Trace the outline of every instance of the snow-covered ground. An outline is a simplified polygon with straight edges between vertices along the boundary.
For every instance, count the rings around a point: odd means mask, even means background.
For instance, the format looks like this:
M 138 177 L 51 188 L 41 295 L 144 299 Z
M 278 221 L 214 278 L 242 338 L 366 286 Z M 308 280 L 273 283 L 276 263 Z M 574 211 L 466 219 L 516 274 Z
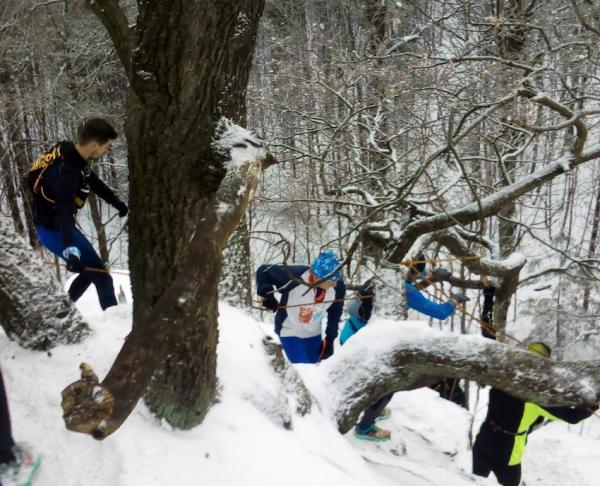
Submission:
M 262 406 L 277 397 L 277 384 L 261 342 L 269 327 L 226 305 L 221 306 L 218 372 L 221 386 L 220 401 L 210 411 L 203 424 L 190 431 L 175 431 L 158 421 L 140 404 L 119 431 L 102 442 L 65 430 L 61 416 L 60 391 L 78 377 L 79 362 L 86 361 L 102 377 L 107 371 L 130 328 L 131 310 L 125 303 L 102 314 L 93 288 L 80 300 L 79 307 L 93 328 L 95 334 L 81 345 L 58 347 L 48 354 L 25 351 L 1 335 L 0 360 L 9 395 L 15 439 L 33 444 L 43 455 L 43 463 L 36 481 L 38 486 L 171 486 L 332 485 L 357 486 L 494 485 L 495 479 L 476 478 L 468 474 L 471 462 L 468 446 L 471 423 L 475 433 L 485 413 L 485 391 L 481 394 L 474 422 L 470 413 L 439 397 L 429 389 L 398 393 L 391 402 L 392 418 L 380 424 L 392 430 L 392 441 L 378 444 L 359 441 L 350 433 L 345 436 L 339 434 L 327 414 L 316 405 L 306 417 L 293 416 L 293 430 L 285 430 L 264 412 Z M 551 424 L 532 434 L 525 456 L 524 479 L 527 485 L 562 486 L 596 486 L 600 480 L 600 421 L 593 417 L 580 425 Z M 319 396 L 319 368 L 303 366 L 300 371 L 309 389 Z M 131 300 L 126 277 L 117 276 L 117 280 Z

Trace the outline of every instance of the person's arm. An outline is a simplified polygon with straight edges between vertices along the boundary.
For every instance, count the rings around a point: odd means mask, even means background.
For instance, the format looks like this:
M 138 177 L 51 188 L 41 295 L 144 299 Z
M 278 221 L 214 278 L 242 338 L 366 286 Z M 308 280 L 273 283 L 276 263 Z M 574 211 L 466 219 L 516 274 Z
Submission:
M 57 225 L 63 250 L 74 245 L 74 237 L 73 233 L 75 221 L 76 208 L 75 205 L 75 195 L 79 185 L 81 174 L 75 171 L 66 169 L 62 173 L 55 187 L 56 203 Z
M 575 424 L 589 417 L 598 409 L 597 405 L 589 407 L 544 407 L 538 406 L 540 415 L 551 420 L 558 421 L 564 421 L 571 424 Z
M 483 337 L 491 339 L 496 340 L 495 329 L 493 325 L 493 311 L 495 287 L 484 287 L 483 292 L 484 300 L 481 312 L 481 319 L 486 325 L 481 325 L 481 330 Z
M 127 213 L 127 207 L 112 190 L 109 186 L 108 186 L 97 176 L 93 170 L 89 169 L 89 171 L 86 175 L 86 180 L 91 190 L 102 199 L 119 211 L 120 215 L 123 212 Z
M 335 290 L 335 298 L 336 302 L 332 303 L 327 310 L 328 318 L 327 317 L 326 338 L 332 341 L 337 337 L 338 333 L 339 322 L 343 313 L 344 303 L 343 299 L 345 298 L 346 290 L 345 283 L 341 280 L 339 280 L 336 285 Z
M 418 312 L 439 320 L 444 320 L 453 314 L 455 310 L 455 304 L 451 301 L 440 304 L 428 299 L 419 292 L 413 284 L 407 283 L 405 284 L 406 294 L 406 299 L 408 307 Z
M 271 264 L 260 265 L 256 272 L 256 286 L 258 295 L 264 298 L 271 294 L 274 290 L 285 286 L 289 282 L 291 278 L 283 265 Z
M 413 285 L 417 291 L 422 290 L 432 285 L 433 285 L 434 281 L 430 280 L 430 276 L 426 276 L 417 283 Z

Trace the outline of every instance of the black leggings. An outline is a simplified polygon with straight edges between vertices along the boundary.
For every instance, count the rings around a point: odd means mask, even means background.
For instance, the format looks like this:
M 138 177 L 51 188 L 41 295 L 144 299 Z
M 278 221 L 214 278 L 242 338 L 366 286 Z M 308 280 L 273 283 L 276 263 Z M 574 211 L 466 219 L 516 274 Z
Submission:
M 376 419 L 391 400 L 393 396 L 393 392 L 392 394 L 386 395 L 365 410 L 362 418 L 358 425 L 359 429 L 363 430 L 367 430 L 374 424 Z
M 11 425 L 7 400 L 2 374 L 0 369 L 0 463 L 2 458 L 1 456 L 3 451 L 10 450 L 14 445 L 14 441 L 12 435 Z
M 498 464 L 490 460 L 485 453 L 478 447 L 476 442 L 473 448 L 473 474 L 485 477 L 489 476 L 490 472 L 494 473 L 499 483 L 503 486 L 518 486 L 521 478 L 521 464 L 515 465 Z

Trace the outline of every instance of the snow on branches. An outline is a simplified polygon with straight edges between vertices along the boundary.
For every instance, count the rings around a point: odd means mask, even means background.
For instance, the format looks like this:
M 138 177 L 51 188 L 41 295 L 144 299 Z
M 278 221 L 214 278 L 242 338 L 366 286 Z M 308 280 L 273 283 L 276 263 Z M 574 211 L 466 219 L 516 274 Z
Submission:
M 382 320 L 374 320 L 338 351 L 333 357 L 321 364 L 327 376 L 326 380 L 329 385 L 321 398 L 332 411 L 340 432 L 345 433 L 353 426 L 362 410 L 387 394 L 397 391 L 415 389 L 435 382 L 440 378 L 464 378 L 501 389 L 519 398 L 545 406 L 592 405 L 600 400 L 600 361 L 576 362 L 556 362 L 495 341 L 472 335 L 468 336 L 434 330 L 422 322 L 398 322 Z

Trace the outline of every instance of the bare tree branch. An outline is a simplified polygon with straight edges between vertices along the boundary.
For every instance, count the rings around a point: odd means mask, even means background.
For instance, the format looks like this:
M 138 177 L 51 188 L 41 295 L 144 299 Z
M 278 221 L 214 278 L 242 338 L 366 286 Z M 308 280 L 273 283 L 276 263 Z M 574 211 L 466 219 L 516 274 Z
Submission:
M 130 31 L 127 18 L 124 12 L 120 6 L 118 0 L 86 0 L 87 4 L 102 23 L 111 37 L 118 56 L 122 63 L 129 78 L 131 79 L 132 69 L 133 38 Z

